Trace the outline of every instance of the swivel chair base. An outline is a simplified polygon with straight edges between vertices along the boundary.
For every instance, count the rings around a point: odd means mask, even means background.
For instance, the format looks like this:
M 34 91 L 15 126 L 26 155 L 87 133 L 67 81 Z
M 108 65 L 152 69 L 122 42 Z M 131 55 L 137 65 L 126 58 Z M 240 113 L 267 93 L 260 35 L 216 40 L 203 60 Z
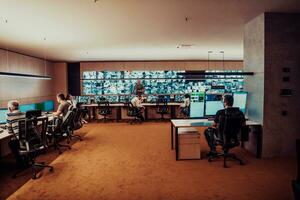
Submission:
M 15 174 L 13 174 L 12 178 L 16 178 L 19 174 L 26 170 L 30 167 L 31 167 L 32 173 L 32 179 L 37 179 L 37 168 L 36 170 L 37 166 L 39 168 L 49 168 L 49 172 L 53 172 L 54 170 L 53 166 L 47 165 L 46 166 L 45 162 L 35 162 L 35 159 L 32 159 L 31 162 L 33 164 L 26 166 L 28 167 L 22 168 L 23 169 L 17 171 Z
M 207 155 L 208 157 L 208 162 L 212 162 L 213 160 L 213 159 L 221 157 L 224 157 L 223 166 L 224 168 L 228 168 L 228 165 L 226 163 L 227 159 L 230 158 L 234 160 L 239 162 L 241 164 L 239 165 L 244 165 L 243 161 L 237 157 L 236 156 L 235 154 L 226 152 L 222 152 L 222 153 L 209 154 Z
M 61 145 L 57 139 L 54 139 L 53 144 L 52 144 L 47 147 L 54 147 L 55 150 L 58 150 L 58 153 L 61 154 L 62 154 L 61 148 L 68 148 L 70 151 L 71 147 L 72 146 L 62 144 Z

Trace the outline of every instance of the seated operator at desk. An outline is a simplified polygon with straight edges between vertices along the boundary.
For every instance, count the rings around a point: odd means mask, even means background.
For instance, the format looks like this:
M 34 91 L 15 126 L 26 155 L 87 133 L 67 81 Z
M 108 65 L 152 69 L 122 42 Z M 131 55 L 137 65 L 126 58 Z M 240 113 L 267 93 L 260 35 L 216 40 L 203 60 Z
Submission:
M 144 120 L 143 114 L 145 107 L 141 104 L 142 102 L 142 97 L 140 94 L 136 96 L 131 100 L 132 105 L 136 110 L 137 108 L 137 113 L 138 113 L 137 117 L 141 119 L 143 122 Z
M 10 134 L 15 134 L 16 137 L 11 138 L 11 139 L 9 142 L 9 146 L 16 160 L 18 166 L 21 167 L 25 166 L 27 162 L 27 161 L 24 160 L 27 159 L 19 154 L 20 144 L 18 137 L 19 129 L 19 121 L 25 119 L 25 114 L 20 111 L 19 109 L 19 105 L 18 101 L 14 100 L 8 102 L 8 111 L 6 119 L 7 123 L 7 129 Z
M 224 95 L 223 98 L 223 103 L 224 109 L 218 110 L 214 118 L 214 122 L 213 122 L 212 126 L 205 130 L 204 134 L 209 147 L 210 147 L 210 152 L 207 154 L 210 155 L 214 155 L 217 153 L 216 150 L 217 141 L 220 140 L 217 130 L 220 117 L 225 115 L 225 109 L 230 108 L 232 108 L 234 100 L 233 96 L 231 95 Z M 245 123 L 245 117 L 242 111 L 239 111 L 239 115 L 241 115 L 243 119 L 243 123 Z
M 180 116 L 183 115 L 184 117 L 188 117 L 189 116 L 190 108 L 190 96 L 189 94 L 185 94 L 184 96 L 184 100 L 182 104 L 180 105 L 179 110 Z
M 64 94 L 60 93 L 55 97 L 57 97 L 57 101 L 59 104 L 57 111 L 52 114 L 55 116 L 60 116 L 62 115 L 63 117 L 67 114 L 68 110 L 71 105 L 66 99 Z

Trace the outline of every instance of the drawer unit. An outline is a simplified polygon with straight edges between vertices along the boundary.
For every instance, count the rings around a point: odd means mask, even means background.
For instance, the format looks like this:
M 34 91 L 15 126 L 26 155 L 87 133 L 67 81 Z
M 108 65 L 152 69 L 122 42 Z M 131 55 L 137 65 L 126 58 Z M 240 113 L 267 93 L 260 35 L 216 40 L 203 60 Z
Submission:
M 178 130 L 179 138 L 178 136 L 179 142 L 179 159 L 201 159 L 200 137 L 200 135 L 197 129 L 195 128 L 189 127 L 191 128 L 179 128 Z

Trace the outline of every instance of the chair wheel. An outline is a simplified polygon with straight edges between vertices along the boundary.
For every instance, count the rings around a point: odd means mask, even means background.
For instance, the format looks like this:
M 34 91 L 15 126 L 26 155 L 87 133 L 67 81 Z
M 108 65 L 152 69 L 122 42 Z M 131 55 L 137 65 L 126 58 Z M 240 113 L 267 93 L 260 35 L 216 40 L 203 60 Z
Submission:
M 53 172 L 54 170 L 54 168 L 52 166 L 50 169 L 49 167 L 49 172 Z
M 32 178 L 33 179 L 35 180 L 37 178 L 35 173 L 34 175 L 33 173 Z

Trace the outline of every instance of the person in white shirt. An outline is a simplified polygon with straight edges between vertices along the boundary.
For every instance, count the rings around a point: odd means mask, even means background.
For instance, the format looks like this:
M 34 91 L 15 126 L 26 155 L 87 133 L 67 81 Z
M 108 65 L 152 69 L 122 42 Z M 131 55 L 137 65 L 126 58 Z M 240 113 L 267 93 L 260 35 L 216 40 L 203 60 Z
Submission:
M 186 117 L 187 116 L 189 116 L 190 106 L 190 96 L 189 94 L 185 94 L 184 96 L 184 100 L 182 104 L 181 104 L 179 108 L 180 110 L 180 115 L 182 115 Z
M 143 96 L 139 95 L 135 97 L 131 100 L 132 107 L 133 106 L 136 110 L 137 108 L 137 113 L 138 113 L 137 117 L 141 119 L 143 122 L 144 120 L 143 113 L 145 108 L 144 107 L 142 104 L 142 97 Z

